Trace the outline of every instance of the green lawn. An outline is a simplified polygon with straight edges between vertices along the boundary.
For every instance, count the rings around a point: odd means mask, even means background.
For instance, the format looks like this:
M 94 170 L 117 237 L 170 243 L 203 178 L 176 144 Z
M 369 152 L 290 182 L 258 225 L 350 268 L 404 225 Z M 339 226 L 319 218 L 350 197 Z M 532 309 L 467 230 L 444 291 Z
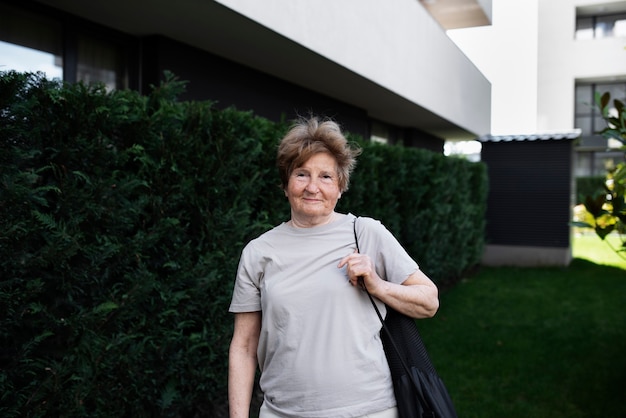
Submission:
M 626 269 L 626 259 L 621 257 L 626 257 L 626 252 L 620 252 L 621 256 L 616 253 L 612 248 L 619 249 L 621 246 L 621 239 L 616 235 L 611 235 L 602 241 L 596 234 L 575 235 L 572 245 L 572 252 L 574 257 L 589 260 L 595 263 L 616 266 Z
M 516 417 L 549 418 L 626 417 L 626 273 L 624 260 L 607 255 L 606 245 L 594 235 L 574 242 L 575 259 L 568 268 L 485 268 L 441 295 L 441 307 L 435 318 L 418 322 L 431 356 L 455 403 L 459 416 L 463 418 Z

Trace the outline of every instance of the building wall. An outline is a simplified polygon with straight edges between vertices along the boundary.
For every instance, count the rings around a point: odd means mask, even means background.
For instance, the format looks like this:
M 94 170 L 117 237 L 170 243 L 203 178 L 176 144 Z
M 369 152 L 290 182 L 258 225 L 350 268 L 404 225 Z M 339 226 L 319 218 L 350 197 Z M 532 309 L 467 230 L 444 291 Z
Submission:
M 298 2 L 279 0 L 217 0 L 218 2 L 290 39 L 306 48 L 412 102 L 417 103 L 435 114 L 444 115 L 458 125 L 480 136 L 490 132 L 490 118 L 476 116 L 490 114 L 490 83 L 467 57 L 461 52 L 419 2 L 415 0 L 396 0 L 393 7 L 384 7 L 380 0 L 345 0 L 320 4 L 315 2 Z M 377 118 L 375 111 L 370 116 Z
M 626 80 L 626 38 L 611 38 L 584 40 L 575 40 L 576 8 L 598 5 L 611 6 L 619 3 L 626 11 L 626 1 L 596 0 L 495 0 L 493 7 L 493 26 L 449 31 L 449 35 L 476 64 L 492 83 L 492 135 L 505 135 L 570 130 L 574 128 L 575 86 L 577 80 L 594 81 L 610 81 L 615 79 Z
M 626 77 L 626 38 L 611 38 L 584 40 L 575 40 L 576 6 L 598 5 L 618 2 L 608 2 L 604 0 L 544 0 L 539 2 L 538 86 L 537 110 L 538 111 L 538 131 L 570 129 L 574 128 L 574 89 L 576 80 L 609 80 Z
M 537 26 L 538 18 L 538 0 L 493 0 L 493 26 L 470 28 L 447 31 L 448 36 L 465 52 L 492 84 L 491 97 L 491 135 L 516 135 L 536 132 L 537 104 L 537 58 L 538 36 Z

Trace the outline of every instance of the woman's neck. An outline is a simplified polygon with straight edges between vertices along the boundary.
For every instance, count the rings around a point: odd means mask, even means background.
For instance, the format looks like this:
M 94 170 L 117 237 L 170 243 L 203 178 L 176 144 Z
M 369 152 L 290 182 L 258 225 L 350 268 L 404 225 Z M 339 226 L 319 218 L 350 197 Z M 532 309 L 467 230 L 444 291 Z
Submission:
M 301 218 L 299 219 L 292 214 L 291 220 L 287 223 L 291 226 L 297 228 L 308 228 L 320 226 L 329 224 L 336 220 L 339 215 L 334 211 L 329 215 L 324 217 L 306 218 Z

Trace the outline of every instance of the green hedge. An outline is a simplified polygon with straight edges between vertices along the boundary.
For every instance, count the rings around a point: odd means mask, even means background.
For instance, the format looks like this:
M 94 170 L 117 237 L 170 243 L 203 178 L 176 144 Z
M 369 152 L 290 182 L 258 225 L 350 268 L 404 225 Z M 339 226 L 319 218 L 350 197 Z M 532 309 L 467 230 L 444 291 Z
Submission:
M 606 194 L 607 192 L 605 186 L 606 176 L 587 176 L 583 177 L 576 177 L 576 190 L 577 198 L 576 203 L 580 204 L 585 202 L 586 197 L 590 197 L 594 198 L 599 195 Z
M 103 86 L 63 85 L 39 75 L 0 72 L 0 416 L 87 416 L 91 417 L 144 416 L 220 416 L 224 415 L 227 368 L 227 349 L 232 331 L 232 317 L 227 311 L 239 253 L 247 241 L 287 218 L 290 209 L 279 187 L 274 161 L 277 141 L 288 127 L 233 109 L 217 110 L 211 102 L 179 102 L 177 98 L 186 85 L 170 76 L 146 98 L 133 91 L 106 91 Z M 354 137 L 365 148 L 348 193 L 341 199 L 341 210 L 379 218 L 397 235 L 426 271 L 439 282 L 456 278 L 479 261 L 482 250 L 486 193 L 485 166 L 414 149 L 373 145 Z

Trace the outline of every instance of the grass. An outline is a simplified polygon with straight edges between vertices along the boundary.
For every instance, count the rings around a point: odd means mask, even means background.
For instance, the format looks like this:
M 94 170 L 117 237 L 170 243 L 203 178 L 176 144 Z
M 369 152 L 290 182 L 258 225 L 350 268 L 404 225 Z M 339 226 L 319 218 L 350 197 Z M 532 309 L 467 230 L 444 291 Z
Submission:
M 596 236 L 596 242 L 586 239 L 574 243 L 575 254 L 585 255 L 586 259 L 576 258 L 568 268 L 538 268 L 484 267 L 474 276 L 465 280 L 441 295 L 441 308 L 435 318 L 418 322 L 429 352 L 455 403 L 459 416 L 463 418 L 515 417 L 552 418 L 626 417 L 626 312 L 624 308 L 626 300 L 626 263 L 620 258 L 612 259 L 606 246 Z
M 612 248 L 619 249 L 621 246 L 621 240 L 617 235 L 611 234 L 604 241 L 594 234 L 582 234 L 575 237 L 572 244 L 573 257 L 592 261 L 598 264 L 608 265 L 620 267 L 626 270 L 626 259 L 621 257 L 626 257 L 626 252 L 620 252 L 621 256 L 616 253 Z

